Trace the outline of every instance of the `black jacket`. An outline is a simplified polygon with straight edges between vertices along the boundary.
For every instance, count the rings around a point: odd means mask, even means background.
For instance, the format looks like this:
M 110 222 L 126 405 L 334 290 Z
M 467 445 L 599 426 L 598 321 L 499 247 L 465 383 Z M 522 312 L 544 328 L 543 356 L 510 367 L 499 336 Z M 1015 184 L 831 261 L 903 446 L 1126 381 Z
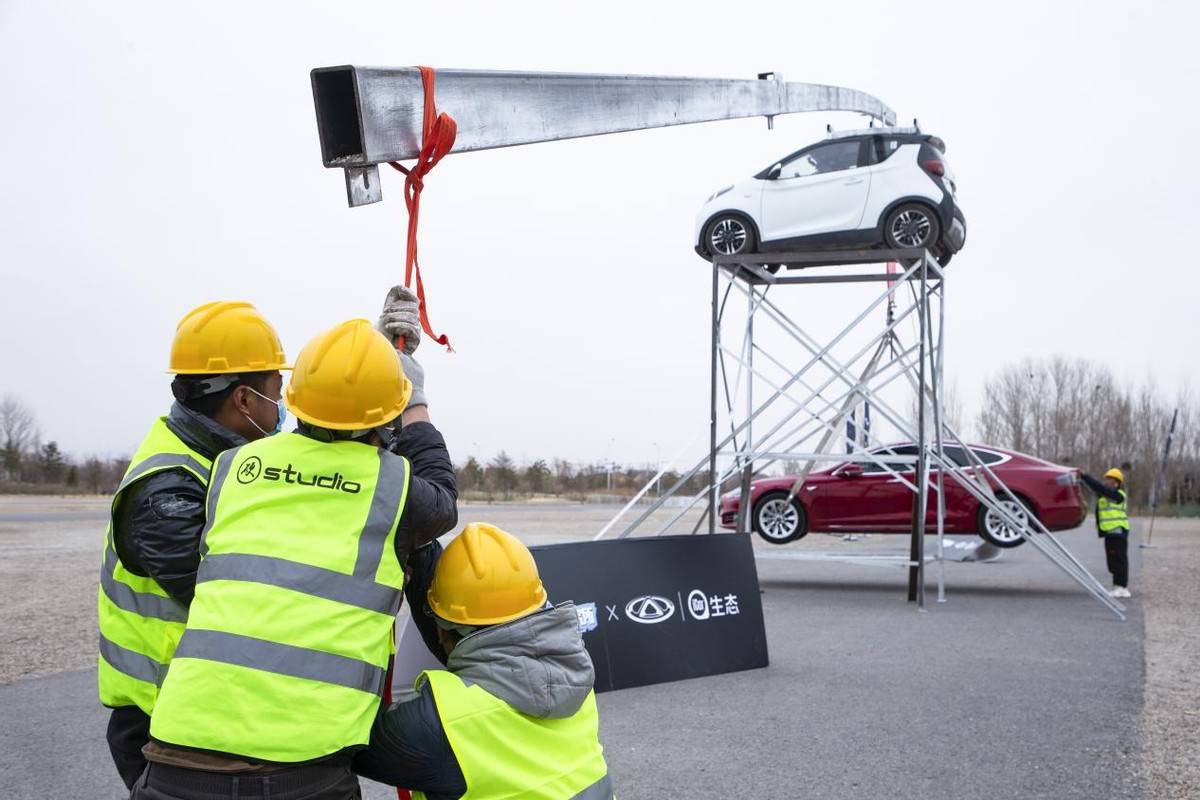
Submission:
M 1113 502 L 1122 502 L 1122 497 L 1120 489 L 1111 489 L 1100 480 L 1086 473 L 1080 472 L 1080 479 L 1096 494 L 1106 498 Z
M 205 487 L 184 469 L 170 469 L 155 473 L 134 483 L 124 491 L 114 514 L 113 536 L 117 553 L 123 566 L 135 575 L 152 577 L 169 595 L 187 606 L 192 600 L 199 561 L 199 541 L 204 522 Z M 245 439 L 212 420 L 175 402 L 165 420 L 167 427 L 193 450 L 211 461 L 223 451 L 246 443 Z

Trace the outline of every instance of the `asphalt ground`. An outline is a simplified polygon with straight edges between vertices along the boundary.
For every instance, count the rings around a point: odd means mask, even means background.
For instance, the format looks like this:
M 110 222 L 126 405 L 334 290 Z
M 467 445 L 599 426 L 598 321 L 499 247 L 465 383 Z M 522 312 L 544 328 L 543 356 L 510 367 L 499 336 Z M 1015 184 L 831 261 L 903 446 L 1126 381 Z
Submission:
M 1174 650 L 1145 659 L 1158 666 L 1150 684 L 1144 668 L 1145 629 L 1140 589 L 1142 555 L 1181 578 L 1193 577 L 1200 548 L 1187 549 L 1192 571 L 1181 570 L 1180 549 L 1170 550 L 1171 531 L 1193 543 L 1200 535 L 1198 524 L 1159 524 L 1154 551 L 1132 548 L 1134 597 L 1127 622 L 1120 622 L 1028 546 L 1007 552 L 997 563 L 946 565 L 947 603 L 937 604 L 931 579 L 926 614 L 905 602 L 903 569 L 765 559 L 758 561 L 772 664 L 766 669 L 609 693 L 599 696 L 602 741 L 621 797 L 908 798 L 1125 798 L 1193 796 L 1188 778 L 1162 781 L 1190 751 L 1196 686 L 1175 678 L 1197 650 L 1169 633 L 1171 625 L 1187 629 L 1186 616 L 1168 612 L 1162 637 Z M 0 796 L 12 798 L 116 798 L 124 795 L 103 743 L 107 714 L 94 695 L 94 596 L 104 504 L 84 501 L 53 503 L 0 500 L 0 706 L 8 711 L 0 735 Z M 566 505 L 465 507 L 461 518 L 493 520 L 535 543 L 592 536 L 613 508 Z M 1096 575 L 1105 575 L 1101 545 L 1090 531 L 1079 530 L 1060 537 Z M 800 549 L 900 550 L 902 538 L 874 536 L 858 543 L 811 536 Z M 366 798 L 391 797 L 385 786 L 363 785 Z M 1170 610 L 1180 607 L 1163 582 L 1160 602 Z

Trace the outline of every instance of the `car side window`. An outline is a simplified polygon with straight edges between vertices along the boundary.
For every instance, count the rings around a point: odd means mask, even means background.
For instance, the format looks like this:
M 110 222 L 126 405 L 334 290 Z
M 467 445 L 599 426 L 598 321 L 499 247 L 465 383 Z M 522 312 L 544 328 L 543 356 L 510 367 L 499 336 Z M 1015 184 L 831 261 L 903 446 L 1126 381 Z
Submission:
M 900 144 L 895 138 L 879 137 L 875 137 L 874 141 L 876 153 L 876 163 L 881 163 L 885 161 L 894 153 L 899 149 Z
M 783 164 L 779 177 L 781 180 L 852 169 L 858 166 L 860 146 L 858 139 L 829 143 L 814 148 Z
M 895 447 L 874 451 L 874 455 L 896 472 L 912 471 L 914 467 L 913 463 L 897 461 L 887 458 L 888 454 L 899 456 L 911 457 L 917 455 L 917 448 L 914 444 Z M 887 472 L 882 465 L 874 462 L 865 462 L 862 467 L 865 474 Z
M 983 464 L 988 465 L 996 463 L 1003 460 L 1003 455 L 994 452 L 973 448 L 973 452 L 980 460 Z

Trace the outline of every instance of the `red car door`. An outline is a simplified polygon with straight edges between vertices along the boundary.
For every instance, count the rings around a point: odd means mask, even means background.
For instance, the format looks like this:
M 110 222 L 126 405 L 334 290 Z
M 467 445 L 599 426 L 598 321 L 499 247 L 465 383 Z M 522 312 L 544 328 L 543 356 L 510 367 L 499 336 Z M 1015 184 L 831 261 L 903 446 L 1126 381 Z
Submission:
M 907 485 L 878 464 L 867 463 L 859 465 L 843 464 L 831 472 L 812 476 L 806 481 L 802 491 L 802 500 L 810 510 L 809 530 L 831 531 L 848 530 L 867 532 L 905 530 L 911 526 L 913 492 Z M 912 464 L 889 462 L 890 466 L 911 483 L 914 472 Z M 916 446 L 901 446 L 889 450 L 896 455 L 915 456 Z

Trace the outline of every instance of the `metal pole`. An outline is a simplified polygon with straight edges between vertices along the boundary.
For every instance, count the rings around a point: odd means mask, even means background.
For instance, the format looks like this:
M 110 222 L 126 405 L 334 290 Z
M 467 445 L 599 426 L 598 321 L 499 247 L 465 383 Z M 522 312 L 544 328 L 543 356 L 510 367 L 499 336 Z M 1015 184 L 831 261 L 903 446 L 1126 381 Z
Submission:
M 754 463 L 753 452 L 754 445 L 752 424 L 746 427 L 745 436 L 745 456 L 740 484 L 740 499 L 736 531 L 740 533 L 749 531 L 751 484 Z M 754 317 L 757 306 L 757 291 L 751 283 L 750 292 L 747 296 L 747 320 L 745 336 L 746 400 L 746 416 L 752 423 L 754 369 L 753 363 L 754 349 Z
M 945 310 L 945 283 L 944 278 L 939 282 L 939 314 L 936 350 L 936 365 L 933 380 L 936 447 L 940 464 L 944 465 L 946 461 L 943 442 L 944 406 L 944 332 Z M 938 603 L 945 603 L 945 574 L 944 541 L 945 505 L 944 482 L 945 466 L 941 466 L 938 471 L 937 488 L 937 546 L 938 568 L 937 579 Z
M 918 401 L 917 439 L 918 451 L 918 491 L 914 501 L 909 575 L 908 600 L 917 602 L 919 609 L 924 609 L 924 538 L 926 523 L 928 484 L 928 461 L 926 449 L 925 410 L 924 394 L 927 350 L 926 346 L 927 326 L 926 311 L 927 299 L 927 260 L 923 256 L 920 269 L 920 288 L 921 294 L 919 314 Z
M 1163 478 L 1168 462 L 1172 441 L 1175 434 L 1179 408 L 1175 408 L 1166 440 L 1163 454 L 1150 492 L 1150 508 L 1151 512 L 1147 541 L 1138 546 L 1142 548 L 1151 548 L 1153 532 L 1160 487 L 1163 483 Z
M 711 339 L 710 416 L 709 481 L 708 523 L 709 533 L 715 535 L 719 488 L 716 469 L 717 451 L 717 410 L 718 394 L 717 379 L 721 318 L 718 307 L 719 299 L 719 267 L 714 261 L 712 268 Z

